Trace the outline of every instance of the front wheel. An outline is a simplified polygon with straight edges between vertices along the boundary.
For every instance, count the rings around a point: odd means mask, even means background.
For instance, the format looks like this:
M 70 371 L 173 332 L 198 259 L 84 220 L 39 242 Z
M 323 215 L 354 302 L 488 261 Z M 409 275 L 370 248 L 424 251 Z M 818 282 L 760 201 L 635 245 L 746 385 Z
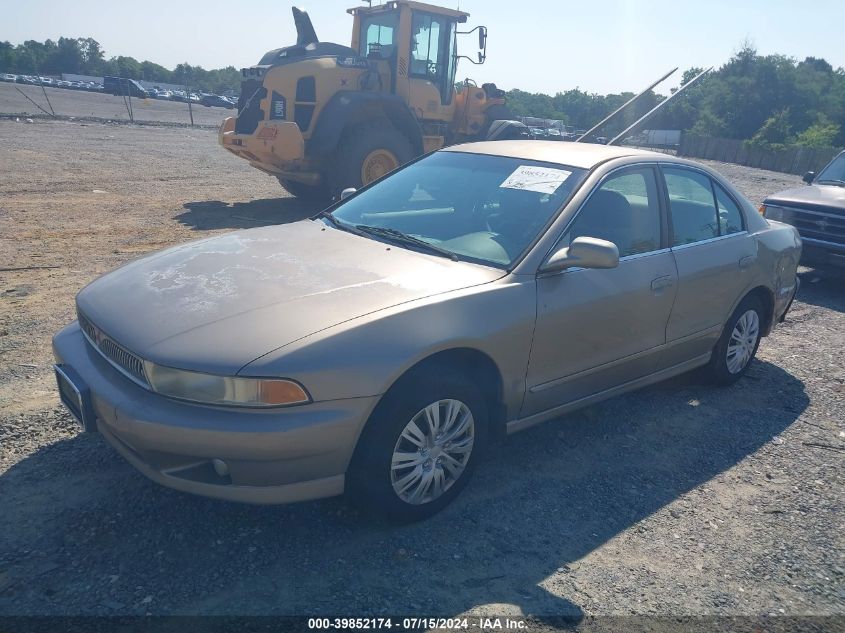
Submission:
M 414 152 L 409 140 L 388 122 L 382 122 L 359 126 L 344 134 L 334 155 L 329 175 L 330 188 L 334 196 L 339 196 L 343 189 L 352 187 L 358 189 L 396 169 L 413 158 Z
M 289 193 L 305 202 L 320 205 L 321 208 L 328 205 L 331 201 L 331 196 L 328 189 L 324 186 L 320 185 L 314 186 L 294 181 L 278 178 L 279 182 Z
M 367 509 L 399 522 L 418 521 L 435 514 L 451 502 L 467 484 L 476 465 L 479 453 L 486 439 L 487 423 L 487 407 L 478 389 L 460 375 L 445 371 L 440 373 L 416 376 L 388 394 L 373 414 L 361 438 L 349 475 L 349 488 L 354 500 Z
M 710 362 L 706 369 L 710 378 L 717 384 L 728 385 L 737 381 L 746 371 L 756 353 L 761 339 L 762 325 L 765 313 L 762 302 L 756 297 L 751 296 L 744 299 L 730 317 L 720 338 L 713 350 Z

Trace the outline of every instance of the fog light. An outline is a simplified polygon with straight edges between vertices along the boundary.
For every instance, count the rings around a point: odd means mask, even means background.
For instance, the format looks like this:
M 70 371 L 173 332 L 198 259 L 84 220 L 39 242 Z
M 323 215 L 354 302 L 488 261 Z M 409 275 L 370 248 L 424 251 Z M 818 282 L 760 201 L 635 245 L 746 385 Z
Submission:
M 229 468 L 225 461 L 216 458 L 212 460 L 212 465 L 217 475 L 221 477 L 225 477 L 229 475 Z

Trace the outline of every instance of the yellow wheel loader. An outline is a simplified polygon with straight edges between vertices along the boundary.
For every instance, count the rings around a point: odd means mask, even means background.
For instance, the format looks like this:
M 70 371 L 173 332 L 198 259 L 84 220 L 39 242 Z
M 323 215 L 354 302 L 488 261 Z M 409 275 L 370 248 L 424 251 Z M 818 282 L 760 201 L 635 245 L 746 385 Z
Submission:
M 292 9 L 297 31 L 297 44 L 265 53 L 257 65 L 244 69 L 237 116 L 224 119 L 218 138 L 223 147 L 277 179 L 291 194 L 326 199 L 338 196 L 346 187 L 360 188 L 417 156 L 459 141 L 526 137 L 528 128 L 514 119 L 505 104 L 504 93 L 491 83 L 480 88 L 468 79 L 456 88 L 456 66 L 461 57 L 478 64 L 485 61 L 487 30 L 483 25 L 462 33 L 458 27 L 467 21 L 468 13 L 413 1 L 397 0 L 381 5 L 348 9 L 354 20 L 351 47 L 319 41 L 307 13 Z M 478 34 L 477 61 L 457 54 L 458 35 Z

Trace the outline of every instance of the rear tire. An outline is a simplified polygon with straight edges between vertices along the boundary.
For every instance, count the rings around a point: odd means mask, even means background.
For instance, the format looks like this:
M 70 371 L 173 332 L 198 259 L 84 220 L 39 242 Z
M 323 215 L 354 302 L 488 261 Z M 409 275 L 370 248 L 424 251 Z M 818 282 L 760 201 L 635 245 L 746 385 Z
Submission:
M 345 189 L 351 187 L 359 189 L 409 161 L 415 156 L 410 141 L 387 121 L 381 122 L 358 126 L 344 134 L 339 143 L 334 155 L 329 176 L 329 183 L 332 195 L 337 197 Z
M 468 483 L 486 442 L 488 427 L 488 407 L 478 388 L 459 373 L 446 369 L 409 374 L 391 389 L 373 413 L 361 436 L 347 476 L 347 492 L 354 502 L 368 511 L 402 523 L 417 521 L 430 517 L 448 505 Z M 432 429 L 428 421 L 432 415 L 440 419 L 439 432 Z
M 719 340 L 713 349 L 710 362 L 705 368 L 706 375 L 713 383 L 725 386 L 734 383 L 746 372 L 758 349 L 763 325 L 766 313 L 762 302 L 757 296 L 747 296 L 738 306 L 727 322 Z

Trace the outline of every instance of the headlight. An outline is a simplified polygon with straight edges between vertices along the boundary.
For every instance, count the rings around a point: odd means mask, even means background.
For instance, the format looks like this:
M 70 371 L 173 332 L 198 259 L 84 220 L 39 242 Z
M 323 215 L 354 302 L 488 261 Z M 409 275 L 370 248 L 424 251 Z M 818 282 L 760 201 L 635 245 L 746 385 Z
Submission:
M 770 205 L 762 204 L 759 209 L 760 214 L 769 219 L 776 220 L 783 220 L 783 213 L 781 208 L 774 206 Z
M 147 379 L 153 391 L 162 395 L 180 399 L 215 405 L 254 407 L 273 407 L 310 403 L 310 397 L 302 386 L 292 380 L 219 376 L 197 372 L 175 369 L 145 362 L 144 366 Z

